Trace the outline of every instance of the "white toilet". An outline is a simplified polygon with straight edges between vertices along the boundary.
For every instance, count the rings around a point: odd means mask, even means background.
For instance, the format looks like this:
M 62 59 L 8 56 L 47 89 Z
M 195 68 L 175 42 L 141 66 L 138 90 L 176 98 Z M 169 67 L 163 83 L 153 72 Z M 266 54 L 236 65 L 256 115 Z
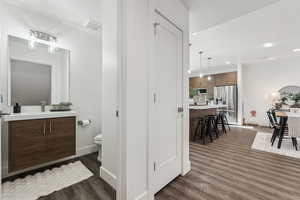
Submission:
M 94 139 L 94 143 L 97 145 L 98 151 L 98 156 L 97 158 L 100 163 L 102 160 L 102 145 L 103 139 L 102 134 L 98 134 Z

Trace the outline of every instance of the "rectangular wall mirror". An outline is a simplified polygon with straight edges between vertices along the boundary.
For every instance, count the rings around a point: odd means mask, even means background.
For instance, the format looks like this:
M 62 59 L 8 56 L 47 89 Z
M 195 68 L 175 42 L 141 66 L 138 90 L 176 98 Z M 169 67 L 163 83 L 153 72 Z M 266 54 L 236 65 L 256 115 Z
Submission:
M 34 47 L 30 46 L 28 40 L 9 35 L 9 42 L 8 46 L 9 50 L 9 64 L 8 87 L 9 95 L 8 95 L 10 106 L 18 103 L 23 106 L 32 106 L 39 105 L 44 101 L 47 105 L 56 104 L 65 101 L 69 101 L 69 78 L 70 68 L 69 64 L 70 56 L 70 51 L 65 49 L 56 48 L 54 52 L 49 52 L 49 46 L 41 43 L 35 43 Z

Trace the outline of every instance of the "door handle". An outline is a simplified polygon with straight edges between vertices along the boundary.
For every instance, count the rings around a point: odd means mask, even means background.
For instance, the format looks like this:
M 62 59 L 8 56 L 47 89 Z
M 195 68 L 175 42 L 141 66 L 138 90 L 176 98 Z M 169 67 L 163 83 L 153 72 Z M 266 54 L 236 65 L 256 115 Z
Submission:
M 184 108 L 182 107 L 178 107 L 178 113 L 180 113 L 184 112 Z

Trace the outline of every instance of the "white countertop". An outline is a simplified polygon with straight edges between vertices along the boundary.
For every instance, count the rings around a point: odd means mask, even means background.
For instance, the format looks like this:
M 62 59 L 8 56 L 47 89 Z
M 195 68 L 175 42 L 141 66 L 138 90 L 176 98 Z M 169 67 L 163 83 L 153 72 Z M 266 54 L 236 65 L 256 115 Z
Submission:
M 224 105 L 218 104 L 219 105 L 215 104 L 213 104 L 211 105 L 195 106 L 192 105 L 190 106 L 189 107 L 190 110 L 202 110 L 213 109 L 224 108 L 228 107 L 228 105 Z
M 49 112 L 35 112 L 17 113 L 13 113 L 9 115 L 6 115 L 2 116 L 3 121 L 7 122 L 10 121 L 28 120 L 37 119 L 53 118 L 68 117 L 76 116 L 78 114 L 74 111 L 69 111 L 55 112 L 51 112 L 47 111 Z

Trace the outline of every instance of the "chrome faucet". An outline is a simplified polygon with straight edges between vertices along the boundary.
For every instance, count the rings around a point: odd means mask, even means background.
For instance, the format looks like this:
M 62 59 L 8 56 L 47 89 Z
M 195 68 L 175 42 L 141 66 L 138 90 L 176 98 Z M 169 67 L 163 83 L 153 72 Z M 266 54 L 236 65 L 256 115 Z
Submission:
M 45 112 L 46 102 L 47 101 L 42 101 L 40 102 L 41 106 L 41 112 Z

